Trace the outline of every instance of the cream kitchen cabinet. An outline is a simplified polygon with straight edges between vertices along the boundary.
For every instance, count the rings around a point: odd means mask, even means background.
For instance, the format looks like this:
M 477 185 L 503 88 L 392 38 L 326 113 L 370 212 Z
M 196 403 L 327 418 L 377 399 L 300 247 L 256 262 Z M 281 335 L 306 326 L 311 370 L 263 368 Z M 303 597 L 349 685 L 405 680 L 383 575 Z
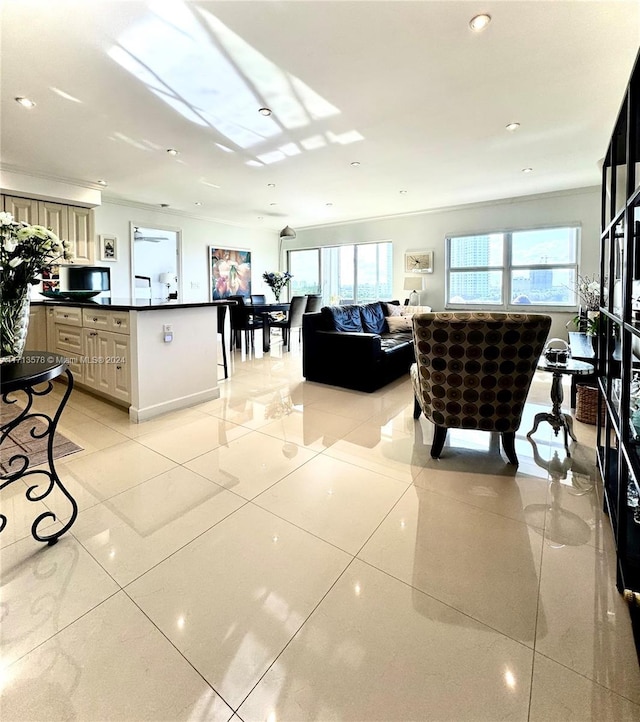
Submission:
M 68 357 L 78 386 L 128 409 L 129 418 L 134 423 L 140 423 L 168 412 L 197 405 L 221 397 L 218 382 L 218 340 L 217 327 L 218 303 L 145 302 L 138 299 L 120 299 L 116 302 L 105 300 L 61 303 L 44 300 L 48 342 L 46 350 Z M 165 327 L 172 326 L 173 334 L 168 337 Z
M 98 310 L 83 308 L 83 347 L 85 355 L 84 364 L 84 383 L 93 389 L 121 402 L 129 402 L 131 395 L 129 318 L 129 312 Z
M 22 221 L 32 224 L 38 224 L 49 228 L 61 238 L 69 241 L 74 257 L 74 263 L 81 264 L 88 264 L 93 263 L 95 255 L 95 245 L 94 214 L 93 209 L 46 201 L 6 195 L 2 197 L 4 210 L 11 213 L 16 220 Z
M 57 305 L 47 308 L 48 350 L 66 357 L 76 383 L 113 400 L 126 404 L 130 401 L 131 393 L 129 311 L 112 311 L 99 308 L 86 308 Z
M 67 239 L 71 245 L 71 248 L 74 254 L 74 263 L 81 264 L 86 263 L 88 264 L 93 263 L 95 255 L 94 226 L 94 214 L 92 209 L 81 207 L 68 206 L 68 225 L 69 227 Z
M 44 306 L 32 304 L 30 308 L 30 315 L 28 331 L 25 350 L 30 351 L 43 351 L 47 350 L 47 327 L 46 310 Z

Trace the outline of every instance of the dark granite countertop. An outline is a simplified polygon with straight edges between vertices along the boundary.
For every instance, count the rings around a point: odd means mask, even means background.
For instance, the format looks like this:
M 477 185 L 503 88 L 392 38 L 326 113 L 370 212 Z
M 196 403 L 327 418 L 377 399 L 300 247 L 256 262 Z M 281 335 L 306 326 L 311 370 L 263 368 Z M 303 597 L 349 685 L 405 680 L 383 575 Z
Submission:
M 97 298 L 80 300 L 38 298 L 30 300 L 32 305 L 83 307 L 94 307 L 98 306 L 115 310 L 131 310 L 136 311 L 155 310 L 171 308 L 191 308 L 224 305 L 230 305 L 234 302 L 225 301 L 189 302 L 183 302 L 175 300 L 159 299 L 113 298 Z

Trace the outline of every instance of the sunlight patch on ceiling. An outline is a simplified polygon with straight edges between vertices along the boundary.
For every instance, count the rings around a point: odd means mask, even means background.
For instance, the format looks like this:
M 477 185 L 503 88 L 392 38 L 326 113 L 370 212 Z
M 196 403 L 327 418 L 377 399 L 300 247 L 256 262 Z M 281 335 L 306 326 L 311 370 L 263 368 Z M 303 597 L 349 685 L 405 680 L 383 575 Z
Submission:
M 143 143 L 141 143 L 120 132 L 114 132 L 112 136 L 110 136 L 110 140 L 118 140 L 126 143 L 136 148 L 141 150 L 148 151 L 149 147 Z
M 64 99 L 73 102 L 80 104 L 84 102 L 75 97 L 56 87 L 51 86 L 50 89 L 53 92 Z
M 141 82 L 157 97 L 190 122 L 201 126 L 214 128 L 239 148 L 248 149 L 262 144 L 265 152 L 255 156 L 265 163 L 271 163 L 302 152 L 307 147 L 293 142 L 282 144 L 282 134 L 340 114 L 340 110 L 320 96 L 301 80 L 279 67 L 224 24 L 207 9 L 174 0 L 159 0 L 149 3 L 149 14 L 122 32 L 108 54 L 118 64 Z M 331 142 L 346 143 L 363 138 L 356 130 L 326 138 Z M 257 108 L 267 105 L 274 114 L 268 118 L 257 113 Z M 263 145 L 279 136 L 278 148 L 266 149 Z M 222 150 L 234 152 L 232 148 L 216 143 Z M 256 161 L 249 165 L 262 165 Z
M 232 58 L 243 75 L 254 83 L 267 105 L 285 127 L 290 129 L 308 125 L 309 121 L 329 117 L 341 113 L 338 109 L 320 96 L 299 79 L 284 71 L 224 25 L 220 20 L 206 10 L 201 10 L 202 16 L 220 44 Z
M 340 134 L 336 134 L 330 131 L 327 132 L 327 137 L 329 141 L 333 143 L 337 143 L 345 145 L 364 140 L 364 138 L 357 130 L 353 130 Z
M 313 150 L 327 145 L 326 141 L 322 135 L 316 135 L 303 140 L 299 143 L 307 150 Z

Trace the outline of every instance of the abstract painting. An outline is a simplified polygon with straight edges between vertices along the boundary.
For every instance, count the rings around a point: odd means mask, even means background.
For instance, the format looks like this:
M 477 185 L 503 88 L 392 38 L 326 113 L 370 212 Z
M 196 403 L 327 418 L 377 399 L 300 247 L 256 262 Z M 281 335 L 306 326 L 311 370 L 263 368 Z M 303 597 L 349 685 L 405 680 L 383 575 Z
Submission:
M 251 293 L 251 250 L 225 249 L 209 246 L 210 292 L 211 300 L 218 300 L 227 298 L 232 295 L 238 295 L 249 297 Z

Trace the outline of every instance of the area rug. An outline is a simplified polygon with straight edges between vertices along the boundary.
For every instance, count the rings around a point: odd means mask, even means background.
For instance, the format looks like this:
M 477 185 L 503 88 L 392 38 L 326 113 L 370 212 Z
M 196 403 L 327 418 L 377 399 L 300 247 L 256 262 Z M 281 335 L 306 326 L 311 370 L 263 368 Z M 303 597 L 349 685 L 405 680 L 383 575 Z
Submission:
M 5 474 L 10 472 L 8 462 L 16 453 L 28 456 L 31 467 L 47 462 L 47 437 L 41 438 L 33 438 L 30 431 L 35 427 L 37 434 L 45 430 L 45 422 L 39 419 L 31 419 L 27 422 L 24 422 L 11 432 L 0 448 L 0 473 Z M 54 436 L 53 454 L 54 460 L 82 450 L 83 449 L 60 433 L 56 432 Z M 5 424 L 18 414 L 20 410 L 13 406 L 9 407 L 4 404 L 0 404 L 0 424 Z

